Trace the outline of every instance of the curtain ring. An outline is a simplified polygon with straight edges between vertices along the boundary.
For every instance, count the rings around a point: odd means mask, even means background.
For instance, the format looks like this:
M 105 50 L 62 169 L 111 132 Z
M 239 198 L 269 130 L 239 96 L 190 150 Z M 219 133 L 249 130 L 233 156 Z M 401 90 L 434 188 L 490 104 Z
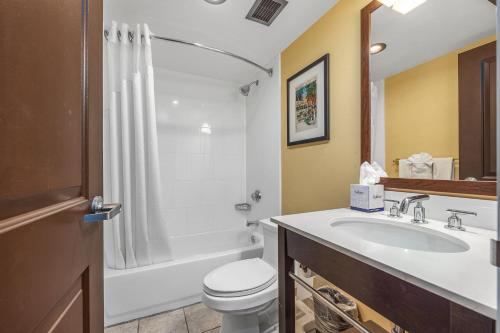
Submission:
M 131 43 L 133 42 L 134 38 L 134 33 L 130 31 L 128 33 L 128 38 Z
M 117 37 L 119 41 L 121 41 L 121 37 L 122 37 L 121 31 L 118 30 L 117 33 Z
M 109 31 L 108 30 L 104 30 L 104 37 L 106 40 L 107 41 L 108 41 L 109 33 Z

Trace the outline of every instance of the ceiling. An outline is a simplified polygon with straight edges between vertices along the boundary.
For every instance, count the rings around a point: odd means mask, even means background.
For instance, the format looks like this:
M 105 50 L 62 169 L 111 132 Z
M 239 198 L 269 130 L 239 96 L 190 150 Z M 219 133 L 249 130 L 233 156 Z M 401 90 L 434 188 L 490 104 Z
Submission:
M 375 81 L 385 78 L 453 51 L 464 47 L 478 40 L 495 34 L 496 26 L 496 7 L 488 0 L 428 0 L 424 4 L 404 16 L 385 6 L 381 7 L 372 14 L 372 28 L 371 43 L 383 42 L 387 44 L 387 49 L 381 53 L 371 56 L 371 79 Z
M 154 34 L 193 41 L 232 52 L 269 67 L 279 54 L 284 49 L 339 0 L 291 0 L 270 27 L 244 19 L 255 0 L 227 0 L 223 5 L 211 5 L 202 0 L 105 0 L 104 24 L 107 28 L 112 20 L 134 24 L 147 22 Z M 177 71 L 190 73 L 242 84 L 253 80 L 260 71 L 256 68 L 232 58 L 196 48 L 162 41 L 153 40 L 153 65 Z

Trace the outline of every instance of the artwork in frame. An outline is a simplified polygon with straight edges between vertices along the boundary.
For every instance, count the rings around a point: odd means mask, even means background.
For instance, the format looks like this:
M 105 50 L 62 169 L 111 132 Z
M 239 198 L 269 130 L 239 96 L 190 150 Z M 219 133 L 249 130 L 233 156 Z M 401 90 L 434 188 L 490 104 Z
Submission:
M 329 139 L 329 54 L 328 53 L 291 77 L 287 81 L 287 145 L 290 146 L 319 141 L 325 141 Z

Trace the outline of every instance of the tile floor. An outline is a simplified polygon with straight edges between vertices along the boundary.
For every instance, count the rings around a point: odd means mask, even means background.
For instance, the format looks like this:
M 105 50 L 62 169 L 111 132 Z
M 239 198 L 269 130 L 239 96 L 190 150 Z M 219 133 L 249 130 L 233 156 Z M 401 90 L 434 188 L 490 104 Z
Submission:
M 201 302 L 188 307 L 143 318 L 129 322 L 106 328 L 104 333 L 219 333 L 219 329 L 221 324 L 221 315 L 204 306 Z
M 180 309 L 151 316 L 106 328 L 104 333 L 218 333 L 221 325 L 222 315 L 208 308 L 200 302 L 193 305 Z M 312 312 L 313 303 L 311 299 L 307 299 L 303 306 L 296 309 L 296 332 L 301 333 L 311 333 L 316 332 L 314 328 L 314 316 Z

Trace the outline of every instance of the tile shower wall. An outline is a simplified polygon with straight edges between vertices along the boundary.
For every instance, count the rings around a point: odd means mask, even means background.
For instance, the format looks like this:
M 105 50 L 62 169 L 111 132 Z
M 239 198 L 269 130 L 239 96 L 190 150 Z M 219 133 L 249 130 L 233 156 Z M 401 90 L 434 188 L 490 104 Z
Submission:
M 256 78 L 260 80 L 258 87 L 253 87 L 246 101 L 246 140 L 247 202 L 252 203 L 252 209 L 249 215 L 250 219 L 260 219 L 280 215 L 281 211 L 281 183 L 280 167 L 281 151 L 281 134 L 280 130 L 281 115 L 280 102 L 281 104 L 280 68 L 279 57 L 266 66 L 273 68 L 273 76 L 269 77 L 266 73 L 262 73 Z M 256 190 L 261 190 L 262 198 L 258 203 L 251 200 L 251 193 Z
M 168 225 L 171 236 L 175 236 L 243 228 L 245 221 L 245 215 L 234 210 L 234 204 L 245 201 L 245 109 L 244 98 L 239 94 L 237 85 L 203 77 L 160 69 L 155 69 L 155 84 L 161 175 Z

